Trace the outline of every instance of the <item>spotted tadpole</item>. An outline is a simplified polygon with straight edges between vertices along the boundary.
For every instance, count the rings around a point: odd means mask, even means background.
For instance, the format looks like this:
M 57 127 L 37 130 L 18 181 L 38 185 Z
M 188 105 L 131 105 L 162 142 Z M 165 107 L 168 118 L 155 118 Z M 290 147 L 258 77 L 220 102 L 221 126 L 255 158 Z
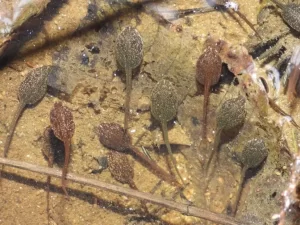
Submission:
M 209 92 L 212 86 L 217 84 L 219 81 L 221 75 L 222 63 L 221 59 L 218 53 L 212 46 L 208 46 L 204 51 L 204 52 L 199 58 L 196 65 L 196 79 L 199 84 L 203 85 L 204 89 L 204 93 L 203 114 L 203 125 L 202 138 L 205 140 L 207 136 L 207 116 L 209 100 Z
M 183 178 L 181 176 L 178 170 L 176 165 L 176 161 L 173 155 L 169 141 L 168 134 L 167 122 L 173 119 L 177 114 L 179 102 L 176 90 L 172 83 L 166 80 L 160 80 L 155 86 L 152 91 L 151 100 L 151 112 L 154 118 L 160 122 L 161 124 L 164 140 L 170 157 L 173 165 L 177 173 L 183 184 L 184 184 Z
M 36 68 L 30 71 L 26 77 L 24 81 L 22 81 L 19 87 L 18 94 L 19 103 L 17 108 L 14 113 L 12 121 L 9 127 L 8 135 L 5 143 L 4 148 L 3 157 L 7 157 L 7 155 L 11 141 L 12 141 L 13 134 L 19 118 L 22 113 L 24 109 L 27 105 L 33 105 L 40 101 L 44 96 L 46 92 L 47 88 L 47 84 L 48 76 L 51 71 L 53 67 L 51 66 L 41 66 L 43 67 Z
M 173 185 L 180 187 L 182 187 L 182 185 L 178 183 L 176 179 L 155 163 L 152 159 L 148 158 L 145 154 L 140 151 L 134 146 L 131 143 L 131 136 L 119 124 L 115 123 L 101 123 L 96 131 L 99 138 L 100 143 L 104 146 L 110 149 L 120 152 L 125 152 L 129 151 L 138 157 L 146 166 L 152 172 L 163 180 Z
M 133 179 L 134 177 L 134 169 L 132 164 L 129 160 L 126 154 L 120 152 L 114 151 L 110 151 L 108 154 L 108 159 L 107 157 L 108 163 L 108 167 L 111 174 L 116 180 L 122 183 L 128 184 L 132 189 L 137 190 L 139 190 L 138 189 Z M 146 213 L 147 212 L 148 212 L 145 201 L 141 201 L 142 207 Z
M 135 28 L 128 26 L 120 33 L 116 41 L 116 49 L 115 51 L 118 64 L 122 67 L 126 74 L 126 93 L 125 106 L 124 129 L 127 130 L 128 128 L 128 120 L 130 113 L 130 103 L 132 84 L 132 71 L 140 65 L 143 59 L 143 42 L 140 34 Z
M 137 188 L 133 180 L 134 176 L 134 171 L 133 167 L 127 157 L 126 154 L 119 152 L 115 151 L 111 151 L 108 155 L 108 167 L 111 174 L 116 180 L 122 183 L 128 184 L 131 188 L 137 190 Z
M 55 103 L 53 108 L 50 113 L 50 119 L 51 127 L 54 133 L 54 135 L 64 143 L 65 153 L 65 158 L 64 165 L 62 171 L 62 188 L 67 197 L 68 195 L 66 188 L 66 176 L 69 162 L 70 154 L 71 143 L 71 139 L 74 134 L 75 129 L 75 125 L 73 120 L 73 116 L 71 111 L 68 107 L 64 106 L 63 106 L 61 102 L 57 102 L 59 103 Z
M 239 96 L 239 97 L 226 100 L 222 105 L 220 109 L 218 110 L 216 118 L 217 122 L 217 127 L 214 142 L 214 147 L 210 154 L 208 162 L 205 170 L 209 170 L 210 164 L 215 154 L 218 154 L 218 147 L 219 149 L 221 135 L 223 131 L 227 131 L 242 125 L 244 124 L 246 116 L 245 103 L 245 98 L 241 96 Z
M 282 11 L 282 17 L 285 22 L 291 27 L 298 32 L 300 32 L 300 4 L 292 3 L 285 4 L 277 0 L 272 0 Z
M 232 207 L 232 215 L 235 215 L 237 210 L 238 204 L 242 193 L 243 185 L 244 185 L 246 172 L 247 170 L 256 168 L 260 165 L 261 165 L 263 161 L 267 158 L 268 154 L 268 150 L 263 140 L 258 138 L 256 138 L 247 142 L 239 158 L 239 160 L 242 166 L 241 176 L 240 183 L 237 193 L 235 201 Z

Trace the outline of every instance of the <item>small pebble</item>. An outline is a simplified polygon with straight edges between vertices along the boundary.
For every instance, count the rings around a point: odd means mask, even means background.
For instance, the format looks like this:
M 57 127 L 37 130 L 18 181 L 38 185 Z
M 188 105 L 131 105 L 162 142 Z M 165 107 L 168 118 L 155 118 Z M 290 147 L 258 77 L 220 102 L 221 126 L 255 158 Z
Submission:
M 275 173 L 277 176 L 281 176 L 281 175 L 280 171 L 276 170 Z

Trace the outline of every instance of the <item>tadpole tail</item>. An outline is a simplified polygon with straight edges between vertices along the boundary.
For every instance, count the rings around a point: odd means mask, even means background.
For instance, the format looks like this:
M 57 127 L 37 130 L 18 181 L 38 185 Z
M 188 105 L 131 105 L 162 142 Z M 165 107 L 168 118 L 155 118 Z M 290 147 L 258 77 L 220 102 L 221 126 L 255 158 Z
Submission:
M 62 188 L 66 196 L 69 197 L 68 193 L 66 189 L 67 184 L 66 183 L 66 176 L 68 169 L 69 160 L 70 156 L 70 140 L 64 140 L 65 156 L 64 164 L 62 172 Z
M 233 205 L 232 206 L 232 210 L 231 215 L 234 217 L 236 214 L 239 203 L 243 188 L 245 175 L 248 168 L 247 167 L 243 167 L 241 174 L 240 183 L 237 193 L 236 198 Z
M 206 141 L 207 135 L 207 114 L 208 108 L 209 98 L 210 82 L 211 84 L 210 79 L 206 84 L 206 80 L 204 86 L 204 95 L 203 112 L 203 123 L 202 138 L 205 142 Z
M 13 119 L 9 127 L 9 133 L 6 139 L 6 141 L 4 147 L 3 157 L 6 159 L 10 144 L 11 143 L 15 128 L 18 120 L 25 106 L 26 105 L 20 102 L 19 103 L 18 108 L 14 114 Z
M 183 185 L 185 184 L 185 183 L 177 168 L 176 161 L 173 155 L 169 141 L 168 134 L 167 123 L 163 121 L 161 124 L 162 126 L 162 130 L 164 139 L 168 152 L 169 155 L 171 159 L 173 165 Z
M 173 176 L 169 174 L 163 169 L 159 166 L 151 159 L 148 158 L 145 154 L 141 152 L 136 148 L 134 146 L 130 146 L 130 150 L 139 158 L 151 168 L 149 169 L 160 178 L 165 181 L 171 184 L 171 185 L 175 185 L 181 188 L 182 186 Z
M 218 150 L 221 136 L 221 131 L 222 130 L 218 129 L 215 136 L 213 149 L 210 154 L 209 156 L 209 160 L 208 160 L 205 170 L 207 174 L 208 172 L 208 171 L 210 167 L 210 165 L 213 159 L 215 154 L 218 154 Z
M 125 68 L 126 78 L 126 90 L 125 107 L 124 125 L 124 128 L 126 132 L 128 129 L 128 123 L 130 112 L 130 101 L 131 97 L 132 81 L 132 69 L 130 68 Z

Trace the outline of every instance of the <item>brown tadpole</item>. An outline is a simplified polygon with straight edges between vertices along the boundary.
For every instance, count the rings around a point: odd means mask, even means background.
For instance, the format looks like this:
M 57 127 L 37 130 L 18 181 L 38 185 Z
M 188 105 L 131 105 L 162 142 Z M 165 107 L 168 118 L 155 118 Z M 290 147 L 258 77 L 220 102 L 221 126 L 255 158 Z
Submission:
M 128 128 L 128 120 L 130 113 L 130 103 L 132 84 L 132 71 L 140 65 L 143 59 L 143 42 L 140 34 L 135 28 L 128 26 L 120 33 L 116 41 L 116 50 L 115 48 L 116 59 L 119 65 L 122 67 L 126 74 L 126 93 L 125 106 L 124 129 L 127 130 Z
M 134 146 L 131 143 L 131 137 L 125 129 L 116 123 L 101 123 L 97 130 L 97 134 L 99 138 L 100 143 L 106 147 L 113 150 L 120 152 L 125 152 L 129 151 L 137 156 L 147 167 L 149 169 L 156 175 L 160 178 L 172 185 L 175 185 L 182 188 L 182 184 L 178 183 L 176 179 L 159 166 L 153 160 L 148 158 L 145 154 L 140 151 Z
M 3 156 L 6 158 L 16 125 L 17 125 L 18 120 L 24 109 L 28 105 L 33 105 L 40 101 L 44 96 L 46 92 L 47 88 L 48 75 L 51 71 L 53 67 L 51 66 L 44 66 L 31 70 L 26 77 L 24 81 L 22 81 L 19 87 L 18 94 L 19 103 L 17 108 L 14 113 L 12 121 L 9 127 L 8 135 L 5 142 Z
M 239 158 L 239 160 L 242 166 L 241 176 L 240 183 L 235 201 L 232 207 L 232 215 L 235 216 L 240 198 L 242 193 L 243 186 L 245 181 L 245 177 L 247 170 L 256 168 L 260 165 L 261 165 L 263 161 L 267 158 L 268 154 L 268 150 L 263 140 L 258 138 L 256 138 L 247 142 Z
M 217 84 L 219 81 L 221 74 L 222 65 L 222 61 L 216 49 L 211 46 L 207 46 L 203 53 L 199 58 L 197 62 L 196 69 L 196 79 L 198 83 L 204 86 L 204 92 L 203 115 L 203 127 L 202 138 L 205 140 L 207 136 L 207 115 L 209 100 L 209 96 L 210 90 L 212 86 Z
M 245 98 L 241 96 L 239 96 L 239 97 L 226 100 L 218 111 L 216 116 L 217 124 L 216 132 L 214 142 L 214 147 L 210 154 L 208 162 L 206 167 L 206 171 L 208 171 L 211 162 L 215 154 L 218 154 L 218 150 L 220 143 L 221 135 L 223 131 L 227 131 L 240 126 L 244 124 L 246 117 L 245 102 Z
M 111 174 L 116 180 L 122 183 L 127 184 L 134 190 L 138 190 L 138 189 L 133 179 L 134 177 L 134 170 L 133 165 L 129 160 L 126 154 L 120 152 L 114 151 L 110 151 L 107 158 L 108 162 L 108 167 Z M 142 207 L 145 212 L 148 212 L 145 201 L 141 201 Z
M 75 129 L 75 125 L 73 120 L 73 116 L 71 111 L 68 107 L 64 106 L 63 106 L 61 102 L 57 102 L 59 103 L 55 103 L 53 108 L 50 113 L 50 119 L 51 127 L 54 133 L 57 138 L 64 142 L 65 152 L 65 158 L 64 165 L 62 171 L 62 188 L 67 197 L 68 195 L 66 188 L 66 176 L 69 162 L 70 154 L 71 143 L 71 139 L 74 134 Z
M 114 151 L 110 151 L 108 154 L 108 167 L 111 174 L 116 180 L 122 183 L 128 184 L 132 189 L 138 190 L 138 189 L 133 180 L 134 176 L 134 170 L 132 165 L 126 155 L 126 154 L 120 152 Z
M 160 122 L 161 124 L 164 139 L 168 152 L 169 156 L 176 171 L 176 172 L 184 185 L 184 181 L 179 172 L 176 165 L 176 161 L 173 155 L 169 141 L 168 134 L 167 122 L 173 119 L 177 114 L 179 102 L 176 90 L 172 83 L 166 80 L 160 80 L 155 86 L 152 91 L 151 98 L 151 112 L 154 118 Z

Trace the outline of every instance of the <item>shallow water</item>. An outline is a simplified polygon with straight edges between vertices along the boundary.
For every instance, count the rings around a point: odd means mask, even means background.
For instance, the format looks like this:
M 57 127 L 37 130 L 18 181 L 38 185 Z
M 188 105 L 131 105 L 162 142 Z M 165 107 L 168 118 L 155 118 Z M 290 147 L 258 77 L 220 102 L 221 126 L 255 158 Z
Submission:
M 195 64 L 204 48 L 203 44 L 209 35 L 238 47 L 254 37 L 254 33 L 245 22 L 226 13 L 216 12 L 190 16 L 173 21 L 173 25 L 161 23 L 145 9 L 131 9 L 110 17 L 106 21 L 73 34 L 74 28 L 85 23 L 87 4 L 75 0 L 62 5 L 51 19 L 45 21 L 43 29 L 21 47 L 21 55 L 5 64 L 0 71 L 0 148 L 3 148 L 8 127 L 18 103 L 17 92 L 20 83 L 32 68 L 44 65 L 54 65 L 60 68 L 47 94 L 38 105 L 26 109 L 19 120 L 8 154 L 9 158 L 44 166 L 48 165 L 42 153 L 43 140 L 42 136 L 46 127 L 50 125 L 49 114 L 55 102 L 61 101 L 72 110 L 75 124 L 75 133 L 72 139 L 71 160 L 68 171 L 87 177 L 127 187 L 113 179 L 108 169 L 95 175 L 91 172 L 99 168 L 95 158 L 107 155 L 109 150 L 99 143 L 95 129 L 100 123 L 111 122 L 124 123 L 125 76 L 118 68 L 114 54 L 115 40 L 123 27 L 130 25 L 136 28 L 141 34 L 144 44 L 144 58 L 138 75 L 134 75 L 131 100 L 131 114 L 129 124 L 133 144 L 141 150 L 144 146 L 152 158 L 165 170 L 169 172 L 168 164 L 165 159 L 167 152 L 162 140 L 160 126 L 150 114 L 150 100 L 151 90 L 158 81 L 164 78 L 174 83 L 181 101 L 176 119 L 168 123 L 170 140 L 179 171 L 188 185 L 182 193 L 193 205 L 226 215 L 230 208 L 230 203 L 234 201 L 240 180 L 241 167 L 236 159 L 247 140 L 257 137 L 263 138 L 269 150 L 269 156 L 261 168 L 247 173 L 248 180 L 245 185 L 236 218 L 254 224 L 273 224 L 271 217 L 280 212 L 282 205 L 281 193 L 286 187 L 289 176 L 288 166 L 291 160 L 283 149 L 284 138 L 291 152 L 295 151 L 291 133 L 296 129 L 287 122 L 282 127 L 278 121 L 283 118 L 271 109 L 263 100 L 266 96 L 260 93 L 258 85 L 254 85 L 245 90 L 241 84 L 247 79 L 246 75 L 238 76 L 240 85 L 229 85 L 233 75 L 228 73 L 210 96 L 208 119 L 208 142 L 207 147 L 201 139 L 203 93 L 197 87 L 195 79 Z M 139 215 L 140 204 L 137 200 L 86 186 L 68 182 L 68 190 L 71 198 L 67 201 L 61 189 L 61 179 L 52 178 L 50 197 L 50 224 L 214 224 L 195 217 L 190 217 L 174 211 L 147 204 L 151 217 L 134 221 L 133 216 Z M 1 187 L 1 195 L 0 224 L 47 224 L 46 197 L 46 176 L 5 166 Z M 236 97 L 240 94 L 245 96 L 248 92 L 246 104 L 247 114 L 246 122 L 236 135 L 229 133 L 223 135 L 219 158 L 212 172 L 208 177 L 204 170 L 208 155 L 212 148 L 216 126 L 215 117 L 218 106 L 226 99 Z M 139 191 L 150 192 L 159 181 L 158 177 L 153 174 L 132 156 L 128 155 L 134 166 L 134 181 Z M 256 24 L 256 17 L 260 6 L 259 1 L 238 0 L 240 9 L 252 23 Z M 191 0 L 178 0 L 161 3 L 168 9 L 182 9 L 204 6 L 203 2 Z M 175 194 L 175 188 L 164 182 L 154 194 L 169 198 Z M 278 102 L 285 110 L 286 96 L 279 96 Z M 267 76 L 264 70 L 257 63 L 258 74 L 263 77 Z M 299 124 L 298 106 L 291 114 Z M 175 196 L 176 201 L 187 202 L 179 196 Z M 91 46 L 100 49 L 93 52 Z

